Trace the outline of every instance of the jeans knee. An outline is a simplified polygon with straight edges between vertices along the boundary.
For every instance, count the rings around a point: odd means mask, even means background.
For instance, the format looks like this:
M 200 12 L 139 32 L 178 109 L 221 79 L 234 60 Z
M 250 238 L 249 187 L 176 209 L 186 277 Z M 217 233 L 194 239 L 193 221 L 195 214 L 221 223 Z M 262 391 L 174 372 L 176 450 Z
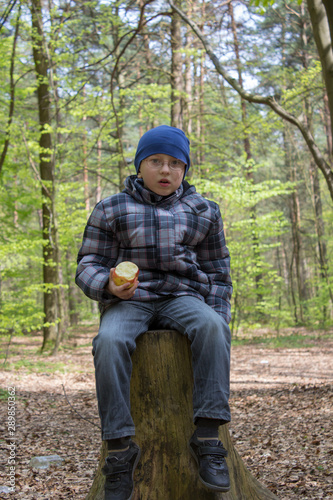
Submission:
M 125 354 L 126 351 L 129 351 L 130 347 L 126 341 L 125 336 L 121 335 L 117 332 L 110 332 L 112 331 L 104 332 L 102 329 L 97 336 L 93 340 L 93 354 L 95 358 L 98 356 L 107 357 L 109 361 L 113 358 L 118 359 Z
M 216 325 L 216 328 L 208 328 L 206 332 L 206 340 L 212 347 L 212 349 L 225 348 L 228 343 L 228 338 L 225 337 L 224 331 L 221 327 Z
M 213 351 L 219 351 L 220 349 L 224 350 L 228 350 L 230 346 L 231 338 L 230 330 L 228 324 L 220 317 L 216 314 L 211 317 L 210 319 L 201 330 L 197 332 L 196 337 L 200 337 L 199 343 L 201 342 L 203 347 L 204 346 Z

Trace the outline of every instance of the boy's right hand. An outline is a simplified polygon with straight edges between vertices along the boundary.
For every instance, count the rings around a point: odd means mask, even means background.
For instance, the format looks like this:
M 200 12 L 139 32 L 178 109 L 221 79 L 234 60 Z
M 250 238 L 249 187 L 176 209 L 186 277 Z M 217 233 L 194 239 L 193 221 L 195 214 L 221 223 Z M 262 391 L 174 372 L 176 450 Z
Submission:
M 135 284 L 126 283 L 122 285 L 118 286 L 114 283 L 112 276 L 114 269 L 113 267 L 110 271 L 109 280 L 108 284 L 105 287 L 107 291 L 113 295 L 114 295 L 123 300 L 128 300 L 134 296 L 135 291 L 138 286 L 139 282 L 137 279 L 134 283 Z

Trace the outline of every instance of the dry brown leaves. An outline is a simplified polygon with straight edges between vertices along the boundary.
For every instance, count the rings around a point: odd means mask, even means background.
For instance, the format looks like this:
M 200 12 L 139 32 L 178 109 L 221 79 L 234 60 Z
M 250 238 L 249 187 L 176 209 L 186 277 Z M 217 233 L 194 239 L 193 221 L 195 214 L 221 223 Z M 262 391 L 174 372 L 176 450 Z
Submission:
M 333 342 L 318 342 L 313 347 L 300 349 L 270 349 L 259 346 L 233 347 L 232 352 L 232 385 L 231 403 L 233 419 L 230 430 L 235 446 L 251 473 L 272 490 L 281 499 L 333 499 L 333 466 L 332 419 L 333 397 L 332 385 L 333 375 Z M 90 342 L 97 328 L 87 328 L 85 332 L 80 331 L 66 344 L 76 349 L 61 351 L 56 358 L 46 358 L 49 365 L 62 362 L 69 368 L 62 370 L 36 372 L 32 369 L 0 370 L 1 387 L 6 390 L 8 386 L 16 387 L 16 494 L 0 494 L 1 499 L 11 498 L 29 500 L 41 500 L 84 499 L 91 485 L 100 450 L 100 437 L 99 422 L 94 385 L 94 374 Z M 33 362 L 40 360 L 37 350 L 41 343 L 41 337 L 16 338 L 10 348 L 7 366 L 19 359 L 26 358 Z M 2 398 L 0 410 L 0 429 L 2 437 L 0 464 L 1 476 L 0 485 L 7 485 L 8 433 L 6 419 L 7 401 Z M 29 463 L 33 456 L 57 454 L 65 459 L 62 466 L 41 470 L 30 468 Z

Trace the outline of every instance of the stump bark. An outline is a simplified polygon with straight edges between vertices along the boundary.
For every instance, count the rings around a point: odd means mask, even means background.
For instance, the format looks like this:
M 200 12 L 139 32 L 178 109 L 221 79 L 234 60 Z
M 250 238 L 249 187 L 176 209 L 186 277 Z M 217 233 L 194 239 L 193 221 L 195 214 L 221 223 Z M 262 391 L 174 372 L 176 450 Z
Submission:
M 262 485 L 249 473 L 231 441 L 227 425 L 220 427 L 220 438 L 228 452 L 227 462 L 230 474 L 231 488 L 228 493 L 218 493 L 208 490 L 198 479 L 197 467 L 188 450 L 188 441 L 194 430 L 192 404 L 192 395 L 193 379 L 190 344 L 187 338 L 175 331 L 165 330 L 148 331 L 139 338 L 136 351 L 133 355 L 133 371 L 131 385 L 131 407 L 136 430 L 135 440 L 141 449 L 141 458 L 135 473 L 135 489 L 132 500 L 249 500 L 278 499 L 273 493 Z M 101 472 L 107 452 L 106 443 L 102 444 L 100 460 L 93 484 L 86 500 L 104 500 L 104 477 Z

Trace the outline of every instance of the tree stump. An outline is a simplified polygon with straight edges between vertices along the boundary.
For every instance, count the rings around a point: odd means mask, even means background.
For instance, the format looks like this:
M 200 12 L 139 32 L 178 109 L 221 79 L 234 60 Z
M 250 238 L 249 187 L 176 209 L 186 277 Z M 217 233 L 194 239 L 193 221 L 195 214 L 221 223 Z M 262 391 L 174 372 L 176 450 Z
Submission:
M 198 479 L 197 467 L 188 450 L 188 441 L 194 430 L 192 406 L 192 393 L 193 379 L 190 344 L 187 338 L 175 331 L 166 330 L 148 331 L 139 338 L 136 351 L 133 355 L 133 371 L 131 385 L 131 405 L 134 422 L 136 426 L 136 435 L 134 439 L 141 448 L 141 458 L 135 473 L 135 489 L 132 500 L 248 500 L 278 499 L 273 493 L 261 485 L 247 470 L 231 441 L 227 425 L 220 427 L 220 438 L 228 452 L 227 463 L 230 471 L 231 489 L 226 493 L 218 493 L 208 490 Z M 93 484 L 86 500 L 104 500 L 104 477 L 101 472 L 107 452 L 106 444 L 103 442 L 100 460 Z

